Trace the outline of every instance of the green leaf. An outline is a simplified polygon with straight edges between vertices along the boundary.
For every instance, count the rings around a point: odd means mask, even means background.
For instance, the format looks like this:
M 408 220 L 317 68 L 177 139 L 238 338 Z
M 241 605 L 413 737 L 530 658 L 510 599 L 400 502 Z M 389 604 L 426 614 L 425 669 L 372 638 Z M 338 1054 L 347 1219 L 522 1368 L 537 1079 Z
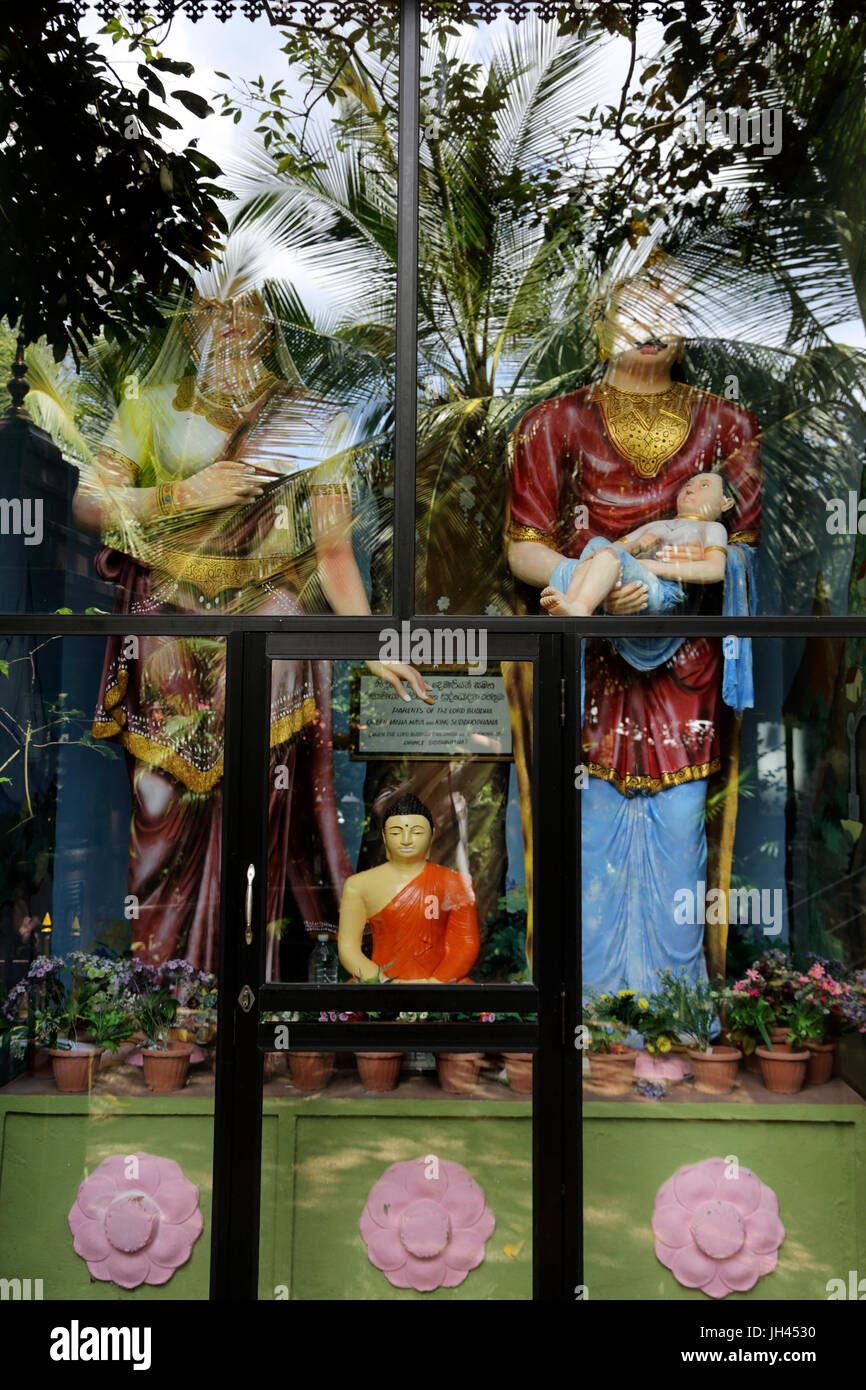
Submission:
M 214 113 L 213 109 L 205 99 L 197 93 L 183 89 L 172 90 L 171 96 L 177 100 L 193 114 L 199 118 L 203 118 Z

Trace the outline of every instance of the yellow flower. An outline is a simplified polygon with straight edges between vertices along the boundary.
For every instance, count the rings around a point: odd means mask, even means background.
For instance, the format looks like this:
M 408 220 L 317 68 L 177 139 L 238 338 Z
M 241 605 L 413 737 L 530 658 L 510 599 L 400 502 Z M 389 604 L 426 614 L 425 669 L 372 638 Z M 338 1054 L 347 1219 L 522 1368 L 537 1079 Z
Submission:
M 618 992 L 616 997 L 620 999 L 625 998 L 633 997 L 636 991 L 632 989 L 623 989 Z
M 667 1052 L 671 1050 L 671 1042 L 667 1037 L 663 1036 L 658 1039 L 658 1046 L 660 1051 Z
M 600 999 L 601 1002 L 609 1002 L 611 995 L 604 993 L 606 994 L 601 994 Z
M 647 999 L 643 997 L 640 997 L 637 1002 L 639 1008 L 644 1011 L 649 1008 L 649 1004 Z

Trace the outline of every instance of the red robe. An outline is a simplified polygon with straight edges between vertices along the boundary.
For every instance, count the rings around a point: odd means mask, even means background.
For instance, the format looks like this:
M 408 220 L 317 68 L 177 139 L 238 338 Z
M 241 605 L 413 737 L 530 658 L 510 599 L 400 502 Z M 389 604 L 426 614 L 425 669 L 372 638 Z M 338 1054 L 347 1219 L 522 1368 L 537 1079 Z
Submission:
M 508 535 L 545 542 L 563 556 L 574 559 L 594 535 L 614 541 L 641 524 L 675 514 L 676 493 L 690 475 L 720 466 L 739 492 L 739 504 L 723 516 L 732 542 L 755 545 L 759 542 L 761 503 L 760 429 L 756 417 L 726 399 L 700 391 L 692 391 L 690 428 L 682 446 L 660 464 L 654 476 L 641 476 L 617 448 L 607 430 L 593 386 L 539 404 L 524 416 L 516 432 L 510 477 Z M 623 793 L 652 792 L 708 775 L 719 766 L 718 713 L 721 684 L 721 643 L 715 638 L 687 639 L 667 664 L 644 673 L 629 666 L 605 640 L 590 639 L 587 648 L 583 748 L 590 774 L 609 780 Z M 714 596 L 708 590 L 702 605 L 706 612 Z
M 387 975 L 409 980 L 433 977 L 444 983 L 462 981 L 478 957 L 480 940 L 473 886 L 468 877 L 448 868 L 427 861 L 421 873 L 411 880 L 369 922 L 372 933 L 372 959 Z

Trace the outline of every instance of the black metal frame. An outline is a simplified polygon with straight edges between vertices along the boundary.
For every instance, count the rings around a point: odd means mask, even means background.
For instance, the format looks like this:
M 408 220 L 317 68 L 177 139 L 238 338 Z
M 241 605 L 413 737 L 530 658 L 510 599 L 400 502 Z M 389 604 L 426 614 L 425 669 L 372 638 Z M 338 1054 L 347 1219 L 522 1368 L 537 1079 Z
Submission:
M 253 947 L 245 947 L 241 930 L 246 863 L 253 862 L 266 872 L 265 778 L 268 761 L 267 703 L 271 660 L 280 654 L 353 657 L 377 655 L 372 641 L 384 625 L 410 618 L 414 629 L 435 626 L 435 617 L 415 614 L 415 472 L 420 20 L 417 0 L 400 0 L 400 67 L 396 377 L 395 499 L 391 614 L 371 617 L 295 616 L 288 618 L 21 614 L 0 615 L 0 632 L 73 636 L 124 634 L 222 635 L 227 641 L 221 962 L 216 1080 L 211 1298 L 257 1298 L 262 1084 L 262 1052 L 272 1037 L 271 1028 L 240 1008 L 237 994 L 248 984 L 263 1012 L 315 1005 L 344 1007 L 361 987 L 364 1005 L 415 1008 L 430 991 L 427 986 L 263 986 L 265 940 L 261 894 Z M 578 682 L 574 679 L 582 636 L 634 635 L 866 638 L 866 619 L 845 617 L 596 617 L 589 623 L 565 618 L 450 616 L 466 630 L 483 628 L 498 657 L 536 661 L 536 718 L 533 774 L 535 866 L 553 862 L 554 872 L 536 874 L 536 976 L 529 986 L 438 986 L 436 1008 L 514 1009 L 516 1003 L 539 1015 L 538 1025 L 292 1025 L 293 1046 L 313 1048 L 326 1036 L 329 1050 L 379 1049 L 395 1045 L 457 1050 L 482 1044 L 536 1053 L 534 1101 L 534 1297 L 571 1300 L 581 1277 L 580 1053 L 574 1045 L 580 994 L 580 797 L 574 796 L 570 771 L 581 762 Z M 566 718 L 557 720 L 562 690 Z M 544 807 L 538 805 L 543 769 Z
M 340 1051 L 408 1049 L 521 1051 L 535 1053 L 533 1132 L 534 1296 L 556 1300 L 576 1281 L 561 1252 L 567 1227 L 562 1218 L 562 1195 L 575 1192 L 576 1143 L 569 1151 L 564 1132 L 564 1097 L 576 1095 L 575 1050 L 563 1045 L 575 1025 L 563 1012 L 570 1007 L 563 953 L 578 934 L 545 927 L 537 932 L 531 985 L 319 985 L 265 982 L 268 771 L 271 662 L 282 659 L 359 659 L 377 656 L 375 634 L 347 628 L 341 633 L 237 633 L 230 637 L 228 694 L 231 710 L 224 779 L 223 876 L 221 896 L 221 974 L 214 1158 L 214 1241 L 212 1251 L 212 1297 L 246 1299 L 256 1298 L 259 1231 L 262 1053 L 273 1048 L 276 1024 L 258 1024 L 256 1014 L 334 1007 L 365 1012 L 383 1006 L 400 1011 L 502 1010 L 537 1014 L 536 1023 L 307 1023 L 290 1025 L 291 1049 Z M 575 881 L 563 829 L 568 817 L 559 770 L 562 765 L 562 722 L 538 716 L 559 706 L 562 672 L 561 642 L 555 634 L 537 633 L 533 636 L 498 634 L 489 640 L 488 659 L 530 660 L 534 663 L 533 695 L 535 743 L 532 785 L 533 825 L 542 826 L 539 767 L 546 767 L 544 833 L 533 835 L 535 921 L 553 923 L 567 922 L 568 880 Z M 247 865 L 255 865 L 252 942 L 247 946 L 243 924 Z M 256 1008 L 245 1014 L 236 1001 L 246 987 L 255 995 Z

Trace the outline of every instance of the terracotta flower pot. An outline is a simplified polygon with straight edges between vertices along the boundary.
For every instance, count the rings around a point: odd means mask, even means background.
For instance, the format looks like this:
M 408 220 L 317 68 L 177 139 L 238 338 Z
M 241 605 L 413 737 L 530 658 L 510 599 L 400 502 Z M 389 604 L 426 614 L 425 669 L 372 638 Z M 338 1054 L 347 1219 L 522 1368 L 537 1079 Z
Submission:
M 789 1042 L 791 1031 L 790 1027 L 778 1025 L 769 1030 L 771 1040 L 775 1049 L 778 1045 L 784 1045 Z
M 834 1057 L 836 1046 L 835 1041 L 824 1043 L 809 1042 L 806 1044 L 809 1054 L 806 1072 L 805 1085 L 820 1085 L 829 1082 L 833 1073 Z
M 748 1072 L 759 1075 L 761 1074 L 760 1060 L 755 1051 L 745 1055 L 744 1060 L 745 1068 Z
M 58 1091 L 67 1094 L 80 1094 L 88 1092 L 92 1085 L 94 1074 L 98 1070 L 104 1049 L 89 1044 L 76 1046 L 73 1050 L 49 1049 L 55 1084 Z
M 386 1092 L 395 1089 L 398 1084 L 403 1057 L 403 1052 L 379 1053 L 354 1053 L 362 1086 L 365 1091 Z
M 471 1092 L 475 1087 L 483 1053 L 435 1053 L 439 1085 L 444 1091 L 454 1094 L 465 1094 Z
M 590 1078 L 592 1085 L 611 1094 L 624 1094 L 630 1091 L 634 1075 L 635 1063 L 637 1054 L 635 1050 L 630 1048 L 618 1053 L 589 1052 Z
M 757 1053 L 761 1061 L 762 1076 L 765 1087 L 771 1092 L 783 1094 L 797 1094 L 803 1086 L 810 1054 L 807 1050 L 792 1052 L 786 1048 L 778 1048 L 772 1050 L 759 1046 Z
M 329 1084 L 334 1067 L 335 1053 L 289 1052 L 287 1056 L 290 1079 L 295 1088 L 302 1091 L 315 1091 L 323 1089 Z
M 188 1072 L 192 1045 L 177 1042 L 164 1049 L 142 1048 L 141 1053 L 145 1082 L 152 1091 L 159 1093 L 173 1092 L 183 1088 Z
M 714 1045 L 709 1053 L 693 1048 L 688 1049 L 688 1055 L 692 1063 L 696 1089 L 704 1093 L 721 1095 L 730 1093 L 734 1086 L 742 1054 L 739 1048 Z
M 507 1077 L 510 1087 L 515 1093 L 524 1094 L 531 1094 L 533 1085 L 533 1054 L 503 1054 Z

